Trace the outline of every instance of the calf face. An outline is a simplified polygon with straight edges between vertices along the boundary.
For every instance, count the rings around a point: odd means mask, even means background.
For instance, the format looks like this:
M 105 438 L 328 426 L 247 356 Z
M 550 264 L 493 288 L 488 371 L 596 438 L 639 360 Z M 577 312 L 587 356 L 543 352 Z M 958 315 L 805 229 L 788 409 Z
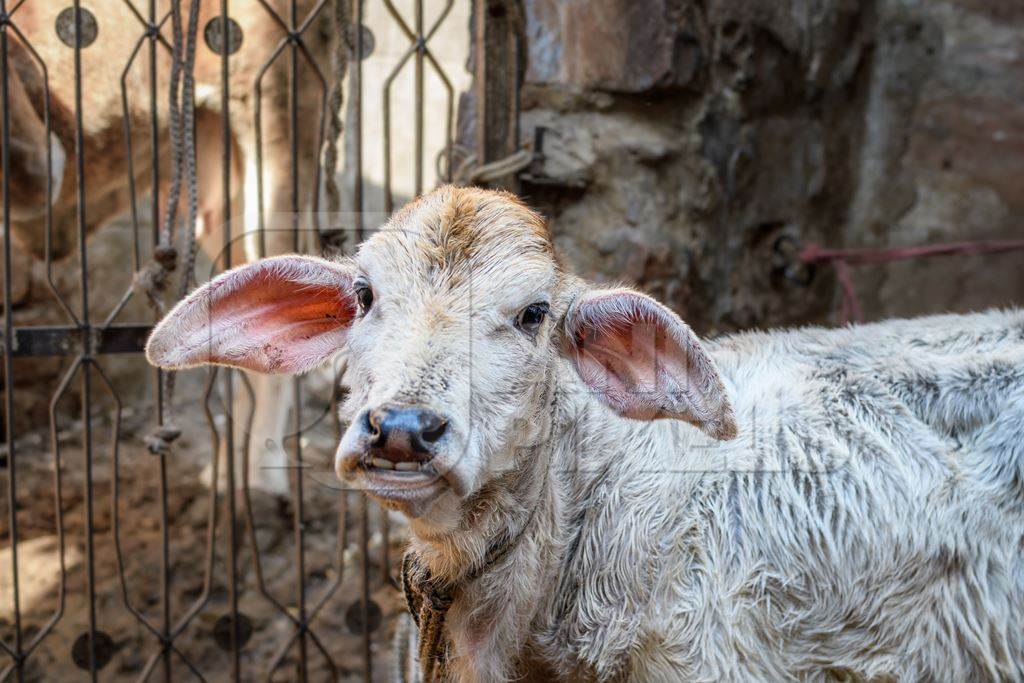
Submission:
M 302 372 L 344 352 L 352 391 L 342 411 L 350 424 L 339 445 L 335 465 L 342 479 L 362 487 L 381 502 L 415 517 L 425 516 L 445 493 L 461 500 L 532 455 L 526 445 L 543 442 L 550 419 L 558 364 L 571 363 L 582 381 L 575 384 L 624 417 L 647 420 L 664 417 L 687 420 L 717 438 L 730 438 L 736 431 L 731 409 L 714 366 L 688 327 L 655 300 L 632 290 L 595 290 L 562 268 L 543 220 L 510 194 L 444 187 L 407 206 L 361 246 L 354 258 L 333 262 L 298 255 L 269 259 L 227 272 L 190 295 L 157 326 L 146 349 L 151 363 L 173 369 L 214 362 L 265 372 Z

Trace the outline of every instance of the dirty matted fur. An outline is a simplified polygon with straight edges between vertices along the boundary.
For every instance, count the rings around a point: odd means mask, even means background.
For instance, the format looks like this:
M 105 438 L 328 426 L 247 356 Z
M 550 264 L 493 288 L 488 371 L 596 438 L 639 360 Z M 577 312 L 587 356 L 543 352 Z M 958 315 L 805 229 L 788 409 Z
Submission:
M 583 391 L 572 391 L 576 374 L 564 367 L 552 369 L 555 415 L 551 440 L 521 459 L 529 472 L 519 490 L 502 490 L 492 524 L 522 517 L 531 504 L 543 505 L 534 530 L 513 558 L 467 588 L 449 616 L 460 680 L 513 679 L 524 654 L 567 680 L 718 681 L 844 680 L 1021 680 L 1024 674 L 1024 313 L 996 311 L 968 316 L 941 316 L 854 327 L 743 334 L 708 345 L 741 418 L 739 439 L 718 443 L 677 422 L 636 423 L 617 417 Z M 544 466 L 552 468 L 546 492 L 529 491 Z
M 259 368 L 276 329 L 296 340 L 294 369 L 345 351 L 354 388 L 344 410 L 351 423 L 338 449 L 338 474 L 411 518 L 412 548 L 435 576 L 458 587 L 446 623 L 453 654 L 448 673 L 457 681 L 548 680 L 722 681 L 839 680 L 1024 680 L 1024 312 L 1005 311 L 893 321 L 847 328 L 757 332 L 701 343 L 675 315 L 648 297 L 628 289 L 596 289 L 565 271 L 540 218 L 510 195 L 442 187 L 399 213 L 352 258 L 326 268 L 320 261 L 293 278 L 298 261 L 260 271 L 304 286 L 265 280 L 247 302 L 244 269 L 221 276 L 161 322 L 149 346 L 153 363 L 178 367 L 210 361 Z M 450 427 L 432 455 L 439 479 L 412 498 L 363 467 L 366 410 L 386 402 L 423 406 L 445 414 Z M 181 349 L 174 339 L 194 339 L 200 304 L 212 311 L 230 308 L 231 346 Z M 495 542 L 527 526 L 512 550 L 471 582 L 460 582 Z M 539 300 L 551 308 L 541 326 L 527 331 L 516 325 L 518 311 Z M 348 316 L 360 285 L 373 288 L 373 306 Z M 219 306 L 218 291 L 232 291 L 232 306 Z

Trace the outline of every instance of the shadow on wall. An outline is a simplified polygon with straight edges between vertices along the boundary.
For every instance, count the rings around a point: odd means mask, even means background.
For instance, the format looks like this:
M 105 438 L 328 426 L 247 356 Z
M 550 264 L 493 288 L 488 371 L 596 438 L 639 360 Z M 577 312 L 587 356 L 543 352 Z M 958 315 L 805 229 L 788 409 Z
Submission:
M 1024 11 L 989 2 L 935 4 L 888 0 L 860 3 L 800 0 L 782 5 L 766 0 L 679 4 L 663 0 L 525 1 L 530 60 L 522 97 L 524 137 L 546 127 L 543 172 L 523 189 L 528 199 L 552 216 L 558 243 L 584 275 L 599 279 L 627 279 L 667 301 L 703 332 L 834 320 L 839 298 L 833 274 L 826 269 L 805 289 L 776 276 L 772 247 L 780 234 L 828 245 L 877 247 L 1018 236 L 1024 208 L 1024 88 L 1014 56 L 1024 49 Z M 1019 255 L 934 259 L 860 269 L 853 275 L 868 319 L 1019 304 L 1024 285 L 1024 258 Z

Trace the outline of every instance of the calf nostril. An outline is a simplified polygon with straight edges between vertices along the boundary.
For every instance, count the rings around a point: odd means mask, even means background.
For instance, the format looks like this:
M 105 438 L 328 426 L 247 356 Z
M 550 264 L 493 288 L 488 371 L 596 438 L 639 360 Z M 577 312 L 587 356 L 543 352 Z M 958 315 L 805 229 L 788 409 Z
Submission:
M 447 429 L 447 421 L 440 417 L 435 415 L 426 415 L 423 419 L 420 438 L 427 443 L 431 443 L 435 442 L 441 438 Z
M 381 430 L 380 425 L 381 417 L 376 410 L 371 410 L 366 413 L 364 417 L 364 427 L 374 443 L 380 440 L 381 436 Z
M 394 461 L 421 460 L 430 455 L 431 446 L 446 433 L 447 421 L 436 413 L 427 409 L 389 404 L 366 411 L 362 419 L 363 429 L 368 441 L 368 446 L 378 453 L 380 457 Z

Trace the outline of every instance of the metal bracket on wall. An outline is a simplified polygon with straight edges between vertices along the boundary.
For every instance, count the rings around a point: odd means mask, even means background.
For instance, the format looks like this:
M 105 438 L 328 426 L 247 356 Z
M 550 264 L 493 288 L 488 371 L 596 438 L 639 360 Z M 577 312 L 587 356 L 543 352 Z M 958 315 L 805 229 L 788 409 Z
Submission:
M 529 166 L 518 174 L 518 179 L 522 182 L 537 188 L 560 188 L 566 190 L 572 190 L 583 191 L 587 186 L 587 181 L 583 178 L 553 177 L 545 173 L 545 163 L 547 159 L 545 148 L 546 137 L 550 134 L 558 135 L 558 131 L 545 126 L 535 126 L 532 143 L 533 157 Z

